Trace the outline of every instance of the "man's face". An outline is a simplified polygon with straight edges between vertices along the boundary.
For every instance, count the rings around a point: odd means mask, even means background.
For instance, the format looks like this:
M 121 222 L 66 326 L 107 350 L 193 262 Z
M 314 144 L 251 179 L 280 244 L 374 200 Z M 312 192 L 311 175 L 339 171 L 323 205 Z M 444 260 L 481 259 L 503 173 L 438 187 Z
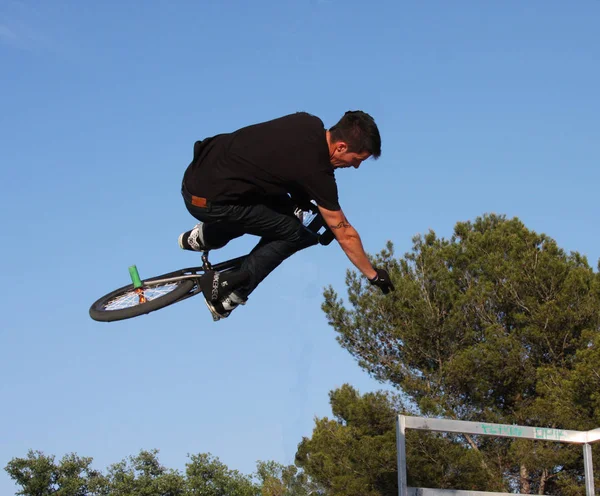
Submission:
M 334 168 L 344 168 L 351 167 L 358 168 L 362 162 L 370 157 L 370 153 L 366 152 L 357 153 L 355 152 L 349 152 L 346 143 L 337 142 L 333 151 L 330 155 L 330 161 Z

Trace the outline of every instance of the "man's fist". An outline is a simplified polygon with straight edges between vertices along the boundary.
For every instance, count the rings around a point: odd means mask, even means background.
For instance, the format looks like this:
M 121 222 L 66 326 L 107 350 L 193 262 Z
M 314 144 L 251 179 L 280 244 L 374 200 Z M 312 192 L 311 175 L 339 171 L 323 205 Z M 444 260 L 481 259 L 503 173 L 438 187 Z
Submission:
M 375 277 L 368 280 L 371 284 L 379 287 L 384 294 L 388 294 L 390 291 L 394 291 L 395 287 L 391 281 L 389 274 L 386 270 L 382 269 L 375 269 L 377 273 Z

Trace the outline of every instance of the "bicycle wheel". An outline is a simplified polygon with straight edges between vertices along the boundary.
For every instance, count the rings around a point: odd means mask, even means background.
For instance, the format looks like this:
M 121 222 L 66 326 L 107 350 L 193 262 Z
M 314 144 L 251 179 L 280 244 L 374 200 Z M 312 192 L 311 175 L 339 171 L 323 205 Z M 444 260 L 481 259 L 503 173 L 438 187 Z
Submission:
M 191 279 L 169 280 L 174 277 L 185 275 L 185 271 L 178 271 L 143 281 L 143 286 L 137 291 L 131 283 L 103 296 L 93 303 L 89 310 L 90 317 L 96 321 L 107 322 L 117 321 L 140 316 L 165 307 L 187 297 L 197 283 Z

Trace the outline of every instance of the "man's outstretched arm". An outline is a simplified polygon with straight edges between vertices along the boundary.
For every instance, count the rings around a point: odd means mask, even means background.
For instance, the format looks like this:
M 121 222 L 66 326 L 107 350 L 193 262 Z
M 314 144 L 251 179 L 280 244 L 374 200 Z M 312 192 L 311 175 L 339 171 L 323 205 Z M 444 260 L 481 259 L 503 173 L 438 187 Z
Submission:
M 383 269 L 377 269 L 372 266 L 364 250 L 359 234 L 350 224 L 341 210 L 337 211 L 333 211 L 318 207 L 326 224 L 334 234 L 341 247 L 355 267 L 362 272 L 372 284 L 377 285 L 385 295 L 395 289 L 393 284 L 390 279 L 389 274 Z
M 363 247 L 362 242 L 358 233 L 351 225 L 346 218 L 342 210 L 336 211 L 329 210 L 319 207 L 322 216 L 326 224 L 331 230 L 342 248 L 350 260 L 362 274 L 370 280 L 377 276 L 377 272 L 368 259 Z

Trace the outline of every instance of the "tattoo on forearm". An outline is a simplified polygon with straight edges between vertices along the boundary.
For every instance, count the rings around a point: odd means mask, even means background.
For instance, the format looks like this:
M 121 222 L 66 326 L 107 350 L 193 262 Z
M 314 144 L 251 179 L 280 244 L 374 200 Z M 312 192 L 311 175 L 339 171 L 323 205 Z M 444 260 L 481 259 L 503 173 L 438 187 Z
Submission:
M 332 225 L 328 226 L 332 229 L 336 229 L 345 228 L 351 227 L 350 223 L 345 219 L 344 220 L 335 225 Z

